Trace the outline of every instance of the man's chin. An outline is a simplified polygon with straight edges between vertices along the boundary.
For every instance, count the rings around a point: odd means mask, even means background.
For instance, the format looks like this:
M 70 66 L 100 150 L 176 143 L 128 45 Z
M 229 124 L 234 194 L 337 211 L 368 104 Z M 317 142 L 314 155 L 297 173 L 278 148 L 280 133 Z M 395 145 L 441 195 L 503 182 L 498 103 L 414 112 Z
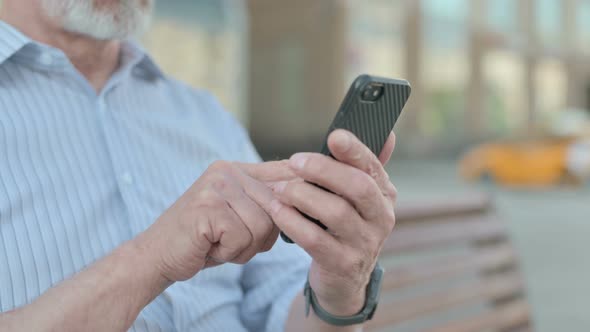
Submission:
M 90 25 L 85 22 L 67 21 L 62 22 L 64 30 L 77 34 L 84 35 L 99 40 L 123 40 L 131 38 L 137 38 L 146 32 L 149 26 L 150 19 L 145 17 L 145 21 L 139 22 L 132 22 L 133 24 L 122 25 L 117 23 L 103 23 L 99 25 Z
M 148 28 L 151 21 L 151 13 L 153 5 L 153 1 L 135 0 L 119 0 L 118 3 L 107 8 L 96 8 L 94 5 L 94 0 L 42 0 L 47 14 L 56 18 L 60 21 L 63 28 L 69 32 L 86 36 L 99 40 L 121 40 L 141 36 Z

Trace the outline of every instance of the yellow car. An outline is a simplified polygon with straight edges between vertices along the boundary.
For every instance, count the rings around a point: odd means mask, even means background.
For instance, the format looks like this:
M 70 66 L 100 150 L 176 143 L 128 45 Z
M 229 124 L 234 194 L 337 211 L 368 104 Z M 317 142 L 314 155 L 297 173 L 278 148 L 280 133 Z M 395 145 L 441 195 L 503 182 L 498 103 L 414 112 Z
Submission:
M 557 184 L 572 180 L 571 176 L 567 170 L 567 157 L 568 149 L 574 138 L 545 138 L 518 142 L 494 143 L 484 144 L 473 149 L 466 154 L 460 162 L 460 173 L 463 178 L 474 181 L 484 179 L 490 180 L 502 185 L 519 186 L 545 186 Z

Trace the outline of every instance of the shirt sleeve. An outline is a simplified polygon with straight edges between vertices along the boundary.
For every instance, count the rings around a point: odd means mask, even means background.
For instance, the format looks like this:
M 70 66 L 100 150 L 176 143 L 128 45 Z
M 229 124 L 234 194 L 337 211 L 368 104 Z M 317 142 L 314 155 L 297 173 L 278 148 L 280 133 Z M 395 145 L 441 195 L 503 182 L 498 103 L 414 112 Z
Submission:
M 310 257 L 299 247 L 293 244 L 288 244 L 279 238 L 272 249 L 268 252 L 259 254 L 243 267 L 242 286 L 244 290 L 244 299 L 240 312 L 243 323 L 250 331 L 283 331 L 291 304 L 298 293 L 302 292 L 311 261 Z
M 256 255 L 251 261 L 244 265 L 241 280 L 244 296 L 240 311 L 241 320 L 246 328 L 250 331 L 283 331 L 291 304 L 299 292 L 303 292 L 303 289 L 311 262 L 311 257 L 296 244 L 287 244 L 280 237 L 270 251 Z M 231 131 L 236 139 L 233 152 L 234 160 L 246 162 L 260 162 L 261 160 L 245 129 L 232 117 L 230 122 L 234 122 Z

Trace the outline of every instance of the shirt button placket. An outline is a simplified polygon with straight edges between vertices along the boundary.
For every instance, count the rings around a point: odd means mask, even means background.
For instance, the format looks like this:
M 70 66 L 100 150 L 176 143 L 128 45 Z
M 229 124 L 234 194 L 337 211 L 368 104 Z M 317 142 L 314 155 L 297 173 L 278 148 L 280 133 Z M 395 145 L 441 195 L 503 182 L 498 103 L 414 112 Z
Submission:
M 106 109 L 106 104 L 103 98 L 99 98 L 97 103 L 98 105 L 98 109 L 100 113 L 104 113 Z
M 129 172 L 125 172 L 121 174 L 120 179 L 121 183 L 124 185 L 128 186 L 133 184 L 134 180 L 132 175 Z
M 52 55 L 48 52 L 46 51 L 42 53 L 41 53 L 39 57 L 39 62 L 44 66 L 52 66 L 54 63 L 54 59 Z
M 127 187 L 133 185 L 134 181 L 132 174 L 128 171 L 123 169 L 119 174 L 118 179 L 119 179 L 119 183 L 121 187 Z M 105 115 L 106 111 L 106 104 L 104 98 L 105 97 L 99 97 L 97 101 L 98 108 L 99 112 L 103 117 L 103 121 L 106 121 Z M 114 151 L 111 151 L 111 155 L 115 156 Z M 115 169 L 119 168 L 120 169 L 115 162 Z

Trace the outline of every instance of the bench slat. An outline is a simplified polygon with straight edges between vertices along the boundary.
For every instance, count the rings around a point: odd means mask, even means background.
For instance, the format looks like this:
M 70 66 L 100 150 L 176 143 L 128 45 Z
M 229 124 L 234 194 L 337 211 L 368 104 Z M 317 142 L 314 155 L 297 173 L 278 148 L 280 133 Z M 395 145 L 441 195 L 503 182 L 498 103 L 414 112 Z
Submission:
M 382 249 L 382 255 L 397 254 L 406 251 L 430 249 L 434 247 L 450 244 L 456 244 L 462 242 L 472 242 L 505 236 L 506 232 L 505 226 L 501 223 L 496 221 L 497 217 L 493 215 L 486 215 L 484 216 L 471 216 L 458 220 L 455 218 L 448 220 L 441 219 L 434 222 L 419 224 L 399 225 L 385 242 Z
M 503 332 L 526 331 L 531 329 L 528 306 L 526 302 L 524 284 L 518 266 L 518 259 L 509 239 L 507 229 L 494 212 L 490 198 L 485 195 L 475 195 L 461 199 L 400 205 L 396 210 L 397 224 L 395 232 L 385 241 L 380 257 L 387 270 L 384 278 L 382 299 L 374 319 L 367 323 L 367 330 L 384 329 L 394 331 L 398 328 L 431 324 L 437 319 L 450 319 L 458 314 L 463 317 L 438 324 L 425 332 L 478 332 L 490 330 Z
M 516 263 L 516 257 L 513 248 L 507 244 L 502 244 L 497 246 L 484 248 L 477 251 L 473 251 L 466 253 L 455 253 L 436 258 L 418 262 L 413 262 L 387 269 L 383 281 L 382 291 L 385 292 L 423 282 L 452 277 L 467 273 L 470 271 L 482 271 L 491 270 L 499 267 L 506 266 Z
M 381 327 L 406 321 L 419 316 L 423 316 L 437 311 L 455 307 L 473 302 L 492 301 L 513 296 L 522 292 L 524 285 L 522 279 L 518 273 L 511 273 L 506 275 L 495 276 L 468 283 L 463 283 L 457 286 L 449 287 L 439 291 L 409 299 L 402 299 L 387 303 L 381 303 L 375 316 L 368 326 L 372 327 Z
M 481 332 L 489 329 L 504 330 L 515 328 L 529 324 L 529 310 L 528 305 L 525 300 L 520 299 L 499 308 L 494 311 L 490 311 L 478 316 L 468 319 L 449 323 L 423 332 Z
M 440 200 L 428 202 L 407 202 L 399 205 L 396 209 L 396 216 L 399 221 L 411 221 L 423 219 L 440 218 L 450 216 L 470 214 L 484 214 L 492 209 L 492 202 L 489 196 L 484 194 L 475 194 L 458 199 L 454 199 Z
M 515 328 L 511 328 L 505 329 L 501 332 L 533 332 L 533 330 L 532 326 L 530 326 L 529 322 L 524 322 L 525 326 L 520 326 Z

